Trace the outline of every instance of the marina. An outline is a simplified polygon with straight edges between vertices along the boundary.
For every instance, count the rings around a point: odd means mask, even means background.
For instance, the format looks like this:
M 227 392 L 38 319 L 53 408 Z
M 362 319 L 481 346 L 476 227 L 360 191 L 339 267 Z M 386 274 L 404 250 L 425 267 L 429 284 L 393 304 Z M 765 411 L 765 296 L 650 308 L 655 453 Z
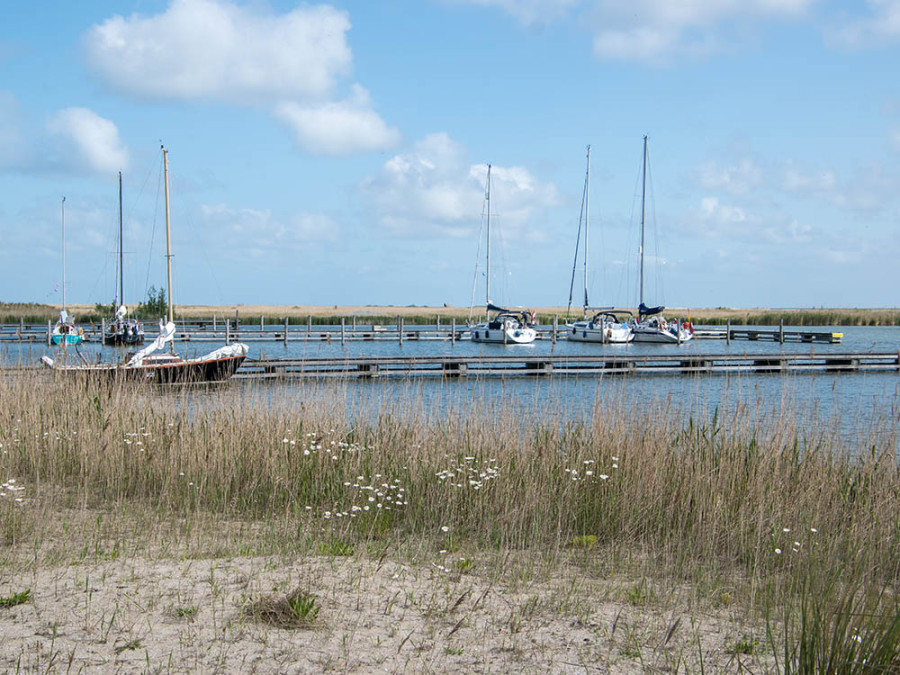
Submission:
M 398 316 L 393 324 L 365 324 L 357 322 L 356 317 L 343 318 L 336 324 L 314 324 L 310 317 L 305 324 L 290 323 L 286 320 L 278 323 L 268 322 L 261 316 L 258 322 L 251 323 L 238 319 L 214 319 L 210 321 L 186 320 L 176 322 L 176 339 L 180 341 L 200 342 L 207 341 L 280 342 L 284 343 L 300 341 L 313 342 L 387 341 L 401 343 L 405 341 L 437 341 L 452 342 L 470 339 L 468 326 L 455 320 L 442 323 L 439 319 L 433 324 L 418 324 L 408 323 Z M 843 332 L 836 330 L 787 328 L 783 325 L 776 327 L 735 327 L 728 326 L 694 326 L 694 338 L 700 340 L 791 342 L 839 344 L 843 339 Z M 47 343 L 52 328 L 49 324 L 20 322 L 0 324 L 0 342 Z M 566 339 L 566 326 L 557 316 L 550 323 L 535 325 L 536 340 L 552 342 Z M 106 329 L 106 323 L 102 321 L 82 325 L 84 343 L 101 342 Z

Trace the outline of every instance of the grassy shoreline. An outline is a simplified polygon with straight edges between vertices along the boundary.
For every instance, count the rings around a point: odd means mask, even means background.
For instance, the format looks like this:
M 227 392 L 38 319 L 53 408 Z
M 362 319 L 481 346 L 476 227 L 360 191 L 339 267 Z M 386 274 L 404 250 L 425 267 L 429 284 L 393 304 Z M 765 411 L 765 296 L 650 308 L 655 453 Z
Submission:
M 221 319 L 233 319 L 237 316 L 242 322 L 255 323 L 262 317 L 269 323 L 281 323 L 286 319 L 293 324 L 309 322 L 318 323 L 339 322 L 342 317 L 351 322 L 355 317 L 362 323 L 393 323 L 401 316 L 406 323 L 431 324 L 437 320 L 464 322 L 471 314 L 466 307 L 384 306 L 369 305 L 323 306 L 299 305 L 285 306 L 263 305 L 181 305 L 176 308 L 178 318 L 210 320 L 214 317 Z M 900 326 L 900 308 L 667 308 L 666 314 L 672 317 L 689 318 L 697 325 L 723 325 L 730 321 L 732 325 L 779 325 L 782 321 L 789 326 Z M 0 323 L 13 323 L 23 320 L 29 323 L 44 322 L 57 319 L 59 308 L 53 305 L 30 303 L 0 303 Z M 67 308 L 80 322 L 98 322 L 108 318 L 91 305 L 73 304 Z M 562 321 L 566 316 L 566 307 L 534 307 L 540 323 L 551 323 L 556 316 Z M 576 309 L 569 314 L 574 317 L 580 312 Z M 481 316 L 481 309 L 476 309 L 475 316 Z
M 788 401 L 774 415 L 758 413 L 753 401 L 707 423 L 661 409 L 638 410 L 600 399 L 584 424 L 548 417 L 524 423 L 501 405 L 472 401 L 469 408 L 430 420 L 412 403 L 363 417 L 349 415 L 345 385 L 301 384 L 276 399 L 266 387 L 234 386 L 176 393 L 49 380 L 44 383 L 13 376 L 0 379 L 0 535 L 0 600 L 14 601 L 29 590 L 18 617 L 38 616 L 54 603 L 53 579 L 64 579 L 69 603 L 88 600 L 77 584 L 108 592 L 105 574 L 127 589 L 161 566 L 186 576 L 175 595 L 149 599 L 172 610 L 227 614 L 228 635 L 295 635 L 296 627 L 265 625 L 266 605 L 304 596 L 323 610 L 317 629 L 329 636 L 353 632 L 353 598 L 374 598 L 367 645 L 385 661 L 366 661 L 358 667 L 460 666 L 475 653 L 482 666 L 565 669 L 559 660 L 573 626 L 586 643 L 575 648 L 574 665 L 598 662 L 624 672 L 651 664 L 677 671 L 742 665 L 764 672 L 857 661 L 896 669 L 900 652 L 900 532 L 895 521 L 900 504 L 897 440 L 860 432 L 855 447 L 832 432 L 828 421 L 800 429 Z M 393 613 L 418 617 L 410 629 L 422 660 L 408 661 L 407 641 L 375 617 Z M 204 570 L 211 595 L 182 601 L 191 560 Z M 248 578 L 245 585 L 216 595 L 215 569 L 220 565 Z M 541 639 L 540 627 L 563 622 L 545 650 L 523 652 L 522 642 Z M 26 638 L 18 644 L 20 662 L 39 668 L 45 664 Z M 115 626 L 116 604 L 95 615 L 90 633 Z M 498 635 L 518 646 L 502 658 L 487 648 Z M 686 629 L 713 616 L 718 638 Z M 144 646 L 166 643 L 150 630 L 140 634 Z M 340 663 L 341 640 L 335 639 L 330 664 Z M 629 616 L 631 630 L 619 629 L 620 616 Z M 0 613 L 3 634 L 13 625 Z

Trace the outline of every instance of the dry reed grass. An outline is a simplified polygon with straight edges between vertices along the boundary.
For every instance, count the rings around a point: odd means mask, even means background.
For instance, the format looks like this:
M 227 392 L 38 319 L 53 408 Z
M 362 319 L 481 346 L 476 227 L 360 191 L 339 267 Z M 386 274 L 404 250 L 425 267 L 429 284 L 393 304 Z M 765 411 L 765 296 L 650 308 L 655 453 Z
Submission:
M 472 594 L 503 586 L 506 598 L 540 580 L 566 579 L 569 586 L 511 604 L 502 625 L 511 634 L 536 617 L 575 617 L 577 622 L 597 621 L 592 605 L 600 597 L 671 618 L 649 636 L 639 631 L 617 643 L 617 664 L 651 653 L 663 659 L 676 606 L 690 618 L 716 612 L 748 616 L 747 639 L 728 633 L 732 652 L 754 658 L 766 668 L 800 664 L 804 638 L 829 657 L 860 643 L 860 635 L 888 635 L 881 662 L 896 666 L 897 635 L 889 631 L 898 613 L 894 591 L 900 571 L 900 489 L 895 438 L 883 438 L 864 448 L 851 445 L 828 425 L 800 429 L 789 404 L 761 415 L 753 405 L 737 404 L 730 413 L 687 418 L 666 408 L 643 410 L 599 399 L 588 422 L 575 422 L 552 415 L 532 422 L 503 407 L 478 404 L 432 420 L 413 401 L 380 411 L 353 414 L 344 385 L 306 384 L 282 390 L 236 385 L 214 389 L 173 391 L 50 380 L 36 386 L 33 379 L 6 377 L 0 383 L 0 516 L 1 568 L 30 569 L 35 585 L 50 583 L 43 571 L 97 560 L 314 556 L 361 561 L 373 578 L 384 564 L 429 570 L 430 583 L 414 585 L 421 604 L 455 621 L 441 590 L 475 578 Z M 501 611 L 495 605 L 477 619 L 487 624 L 465 633 L 469 640 L 486 640 Z M 710 656 L 689 637 L 677 657 L 695 665 Z M 446 659 L 467 647 L 449 638 L 442 640 Z M 27 664 L 45 665 L 34 653 L 25 653 Z M 0 596 L 24 590 L 0 586 Z M 719 656 L 727 661 L 727 645 L 719 644 Z M 34 588 L 35 598 L 46 597 L 47 589 Z M 546 654 L 527 662 L 537 669 Z M 253 597 L 231 597 L 245 606 Z

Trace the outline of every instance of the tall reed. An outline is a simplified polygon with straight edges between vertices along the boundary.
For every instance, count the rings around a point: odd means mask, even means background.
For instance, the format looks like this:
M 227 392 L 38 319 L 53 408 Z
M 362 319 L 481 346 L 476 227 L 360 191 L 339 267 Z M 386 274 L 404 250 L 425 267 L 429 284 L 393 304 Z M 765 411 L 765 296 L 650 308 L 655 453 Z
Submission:
M 888 617 L 886 632 L 894 631 L 897 605 L 892 592 L 872 603 L 870 589 L 894 589 L 900 574 L 900 486 L 894 434 L 855 448 L 825 420 L 806 428 L 788 403 L 766 410 L 753 401 L 738 402 L 727 410 L 686 412 L 670 401 L 646 409 L 599 397 L 586 420 L 573 420 L 560 413 L 529 421 L 502 402 L 463 397 L 438 416 L 417 402 L 414 388 L 394 402 L 367 407 L 365 392 L 323 382 L 271 387 L 235 383 L 223 388 L 175 391 L 47 378 L 5 377 L 0 383 L 0 478 L 25 490 L 23 503 L 0 496 L 0 539 L 16 544 L 27 530 L 28 503 L 47 502 L 55 509 L 86 508 L 102 511 L 128 505 L 173 518 L 211 517 L 249 522 L 278 522 L 295 537 L 377 544 L 389 541 L 493 551 L 567 551 L 578 538 L 596 538 L 598 555 L 637 563 L 660 577 L 710 587 L 739 577 L 748 606 L 792 608 L 777 617 L 782 635 L 791 635 L 797 610 L 807 631 L 849 631 L 833 618 L 855 612 L 859 603 Z M 798 661 L 795 652 L 785 648 L 785 659 Z

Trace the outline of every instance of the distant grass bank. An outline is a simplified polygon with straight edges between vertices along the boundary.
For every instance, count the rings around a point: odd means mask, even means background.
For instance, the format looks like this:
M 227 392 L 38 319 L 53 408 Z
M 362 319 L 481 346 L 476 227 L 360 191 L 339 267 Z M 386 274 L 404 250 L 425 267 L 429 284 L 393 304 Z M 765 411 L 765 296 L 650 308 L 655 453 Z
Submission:
M 407 324 L 433 324 L 438 320 L 445 324 L 455 319 L 461 325 L 470 317 L 469 309 L 461 307 L 387 306 L 266 306 L 262 305 L 220 306 L 185 305 L 175 308 L 178 319 L 221 320 L 237 318 L 243 324 L 258 324 L 261 316 L 267 324 L 279 324 L 286 320 L 292 325 L 311 323 L 315 325 L 339 323 L 342 318 L 348 323 L 394 325 L 399 317 Z M 724 325 L 730 321 L 733 326 L 750 325 L 777 326 L 782 322 L 788 326 L 900 326 L 900 308 L 811 308 L 807 309 L 725 308 L 670 308 L 665 313 L 673 318 L 690 319 L 697 325 Z M 0 303 L 0 323 L 15 323 L 23 320 L 27 323 L 43 323 L 56 320 L 59 312 L 58 306 L 33 303 Z M 99 322 L 110 317 L 90 305 L 70 305 L 68 309 L 80 323 Z M 536 307 L 538 322 L 550 325 L 555 317 L 562 321 L 566 318 L 566 307 Z M 480 309 L 473 312 L 473 318 L 480 318 L 484 313 Z

